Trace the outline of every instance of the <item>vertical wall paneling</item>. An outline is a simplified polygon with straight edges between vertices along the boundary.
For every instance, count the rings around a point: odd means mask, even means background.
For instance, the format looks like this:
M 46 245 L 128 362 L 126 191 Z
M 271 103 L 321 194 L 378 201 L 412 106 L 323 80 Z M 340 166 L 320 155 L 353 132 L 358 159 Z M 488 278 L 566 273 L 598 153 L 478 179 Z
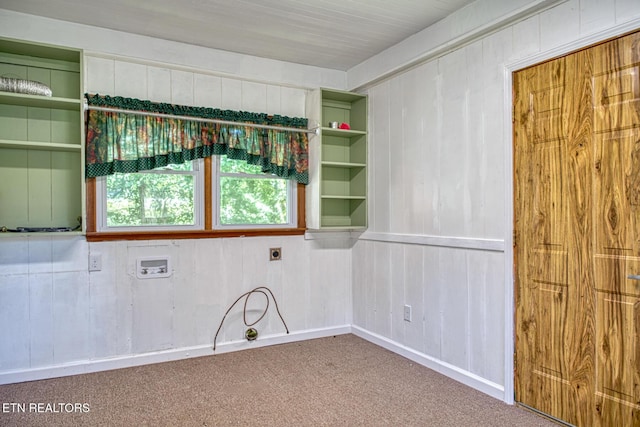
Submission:
M 282 88 L 269 85 L 265 85 L 265 95 L 266 109 L 263 111 L 268 111 L 274 114 L 278 114 L 282 115 L 289 116 L 289 114 L 283 114 Z M 287 103 L 286 98 L 284 103 Z
M 89 310 L 90 305 L 88 272 L 71 272 L 53 273 L 52 278 L 53 341 L 54 363 L 58 364 L 73 360 L 85 360 L 90 357 L 89 322 Z
M 193 336 L 192 340 L 182 345 L 194 345 L 205 342 L 212 342 L 213 336 L 212 332 L 226 310 L 225 303 L 230 300 L 229 286 L 223 286 L 224 282 L 221 273 L 225 259 L 222 242 L 211 239 L 201 239 L 194 242 L 192 252 L 185 251 L 179 259 L 180 263 L 174 273 L 178 279 L 178 287 L 191 286 L 193 289 L 189 297 L 184 297 L 179 289 L 176 295 L 178 300 L 182 300 L 179 306 L 185 311 L 195 311 L 193 322 L 185 321 L 182 328 L 193 328 Z
M 440 161 L 440 145 L 438 136 L 441 131 L 441 100 L 443 96 L 441 88 L 440 77 L 437 71 L 438 67 L 437 62 L 426 64 L 421 69 L 421 79 L 425 83 L 421 94 L 423 110 L 422 114 L 423 138 L 419 143 L 423 145 L 423 154 L 421 170 L 423 174 L 424 187 L 423 228 L 425 234 L 437 234 L 440 229 L 439 216 L 437 215 L 440 198 L 439 177 L 441 172 Z M 434 118 L 432 121 L 426 118 Z
M 468 118 L 465 134 L 467 144 L 463 167 L 465 174 L 465 189 L 463 204 L 464 235 L 485 235 L 484 225 L 487 221 L 485 207 L 485 198 L 488 192 L 473 191 L 473 186 L 486 187 L 486 178 L 489 172 L 487 166 L 487 156 L 485 152 L 484 133 L 484 88 L 483 45 L 480 41 L 465 47 L 466 64 L 468 64 L 466 80 L 468 85 L 467 89 L 465 114 Z
M 403 112 L 402 100 L 399 95 L 402 89 L 400 80 L 395 79 L 390 82 L 389 87 L 390 93 L 394 94 L 389 100 L 388 106 L 380 106 L 384 109 L 388 109 L 389 113 L 389 127 L 390 131 L 389 142 L 389 149 L 388 153 L 390 168 L 390 174 L 388 188 L 389 193 L 390 229 L 391 231 L 403 233 L 407 231 L 402 217 L 405 188 L 405 183 L 403 180 L 403 168 L 398 165 L 402 165 L 402 147 L 404 139 L 404 130 L 402 124 L 402 110 Z
M 424 98 L 414 96 L 415 93 L 424 93 L 427 85 L 426 76 L 420 69 L 408 71 L 401 80 L 400 95 L 402 102 L 402 120 L 399 124 L 403 130 L 403 137 L 401 141 L 394 141 L 393 149 L 402 151 L 402 181 L 405 185 L 404 197 L 401 204 L 403 217 L 402 222 L 408 230 L 414 230 L 418 233 L 423 234 L 423 219 L 426 213 L 424 195 L 423 162 L 425 158 L 424 111 Z
M 412 318 L 411 322 L 404 322 L 404 334 L 407 345 L 423 353 L 425 352 L 424 341 L 423 336 L 424 332 L 424 328 L 423 283 L 424 278 L 423 255 L 423 248 L 416 245 L 410 245 L 405 248 L 404 259 L 404 300 L 398 309 L 403 309 L 405 304 L 411 305 L 412 314 Z
M 108 94 L 116 93 L 115 90 L 115 62 L 110 59 L 85 55 L 84 61 L 85 71 L 84 73 L 86 81 L 86 90 L 91 93 Z M 88 73 L 90 69 L 92 73 Z
M 484 202 L 484 211 L 482 217 L 474 219 L 477 221 L 481 218 L 482 222 L 477 225 L 478 231 L 482 230 L 483 236 L 499 239 L 504 238 L 505 184 L 505 168 L 503 160 L 505 155 L 505 149 L 503 145 L 495 143 L 505 138 L 504 122 L 504 115 L 495 113 L 504 109 L 505 98 L 511 99 L 510 90 L 504 87 L 504 65 L 519 49 L 514 49 L 512 28 L 507 28 L 482 39 L 483 56 L 481 69 L 483 90 L 480 94 L 482 100 L 483 122 L 482 128 L 483 132 L 482 137 L 482 163 L 487 166 L 482 172 L 482 186 L 492 191 L 477 191 Z
M 570 0 L 549 5 L 547 9 L 514 22 L 404 71 L 371 84 L 367 89 L 370 101 L 371 129 L 370 164 L 383 170 L 370 177 L 372 189 L 370 226 L 355 247 L 353 268 L 354 324 L 377 336 L 386 337 L 403 352 L 405 348 L 435 359 L 438 367 L 452 366 L 482 378 L 482 386 L 469 377 L 468 384 L 485 389 L 509 402 L 513 401 L 512 325 L 513 317 L 511 211 L 511 91 L 510 72 L 597 41 L 637 28 L 640 4 L 622 0 L 599 2 L 588 0 Z M 454 33 L 469 31 L 480 21 L 497 12 L 492 4 L 478 2 L 489 7 L 485 10 L 468 8 L 451 19 L 449 30 Z M 401 309 L 409 293 L 420 294 L 423 300 L 412 305 L 414 318 L 422 312 L 424 324 L 423 336 L 414 336 L 413 326 L 402 321 Z M 373 286 L 368 286 L 366 272 L 373 256 L 376 271 L 384 272 L 387 268 L 378 266 L 376 256 L 384 252 L 383 246 L 389 246 L 389 285 L 384 287 L 385 279 L 378 279 Z M 390 298 L 393 316 L 386 325 L 378 316 L 373 325 L 365 315 L 369 307 L 360 307 L 364 298 L 375 301 L 375 308 L 388 306 L 384 298 Z M 423 151 L 422 169 L 417 177 L 404 170 L 419 151 L 417 143 Z M 424 183 L 424 199 L 417 204 L 410 194 L 417 179 Z M 484 240 L 505 242 L 503 246 L 484 245 Z M 418 250 L 422 250 L 422 265 L 413 261 Z M 423 278 L 420 289 L 412 288 L 421 274 Z M 400 51 L 398 57 L 409 57 L 410 51 Z M 411 154 L 401 155 L 394 151 L 397 147 Z M 406 44 L 402 43 L 390 50 L 402 50 Z M 360 68 L 354 74 L 356 80 L 363 74 Z M 423 217 L 423 227 L 414 220 Z M 366 292 L 374 292 L 376 297 L 366 296 Z
M 310 288 L 310 304 L 318 307 L 314 316 L 308 316 L 308 328 L 313 329 L 321 328 L 323 324 L 331 323 L 340 324 L 346 324 L 350 323 L 351 299 L 350 277 L 352 273 L 351 266 L 350 241 L 342 239 L 319 239 L 311 242 L 313 249 L 310 268 L 311 279 Z M 331 283 L 335 284 L 332 286 L 324 286 Z M 322 257 L 314 256 L 314 254 L 322 255 Z M 319 286 L 320 282 L 324 285 Z
M 282 86 L 280 86 L 278 91 L 280 95 L 280 114 L 282 115 L 294 117 L 300 116 L 302 111 L 305 111 L 306 92 L 295 88 Z M 273 98 L 269 95 L 269 101 Z M 276 95 L 274 99 L 278 99 Z M 303 114 L 301 115 L 305 116 L 307 115 Z
M 121 96 L 142 99 L 148 99 L 148 80 L 147 67 L 141 64 L 116 60 L 114 70 L 115 80 L 114 93 L 107 93 L 102 95 Z M 88 70 L 89 75 L 93 70 Z M 86 88 L 90 91 L 90 87 Z
M 563 41 L 570 40 L 579 34 L 580 22 L 579 14 L 580 0 L 569 0 L 541 13 L 540 18 L 540 25 L 538 32 L 541 44 L 542 51 L 548 50 L 556 46 Z
M 54 363 L 54 353 L 55 337 L 53 325 L 54 315 L 52 303 L 54 301 L 53 286 L 53 278 L 51 274 L 32 274 L 29 277 L 28 289 L 29 287 L 29 304 L 28 311 L 29 315 L 30 337 L 30 366 L 46 366 Z
M 442 79 L 442 116 L 441 121 L 442 131 L 437 135 L 441 150 L 439 159 L 441 172 L 438 182 L 440 186 L 439 200 L 440 232 L 444 235 L 461 235 L 464 231 L 464 197 L 470 191 L 465 182 L 465 178 L 468 173 L 464 168 L 465 159 L 468 154 L 466 147 L 467 141 L 467 128 L 469 118 L 467 112 L 467 65 L 465 53 L 462 49 L 439 59 L 439 72 Z
M 223 109 L 236 110 L 242 110 L 242 82 L 236 79 L 222 78 L 221 95 L 221 104 L 219 108 Z
M 441 296 L 443 289 L 441 278 L 438 249 L 431 247 L 424 247 L 423 255 L 424 279 L 423 304 L 425 354 L 441 360 L 441 337 L 442 329 L 441 321 L 442 317 Z
M 354 323 L 365 327 L 366 323 L 366 305 L 359 300 L 365 295 L 366 282 L 363 276 L 367 270 L 362 268 L 354 268 L 352 275 L 352 291 L 353 299 L 352 318 Z M 352 251 L 352 260 L 354 266 L 359 266 L 366 265 L 364 257 L 367 251 L 364 247 L 368 242 L 358 240 L 355 244 Z
M 19 239 L 24 241 L 25 245 L 28 270 L 28 274 L 35 274 L 42 273 L 51 274 L 53 271 L 53 252 L 52 241 L 50 237 L 41 237 L 31 236 L 24 239 Z
M 113 259 L 113 263 L 111 267 L 115 277 L 117 301 L 116 337 L 117 339 L 116 350 L 117 354 L 130 354 L 134 353 L 133 349 L 134 319 L 134 285 L 135 285 L 133 268 L 128 256 L 129 254 L 127 242 L 120 242 L 115 244 L 110 252 Z M 103 270 L 101 274 L 105 273 L 109 274 L 111 270 L 104 270 L 104 259 L 103 261 Z
M 636 18 L 640 17 L 640 8 L 635 0 L 615 0 L 615 23 L 618 24 L 629 21 L 631 21 Z
M 148 85 L 147 88 L 146 93 L 143 99 L 153 99 L 159 102 L 171 103 L 173 99 L 174 86 L 172 73 L 170 69 L 157 67 L 146 67 Z
M 242 82 L 242 109 L 250 111 L 263 112 L 269 111 L 267 105 L 267 85 L 261 83 L 251 82 Z
M 363 242 L 363 251 L 362 255 L 364 264 L 371 267 L 362 272 L 363 285 L 362 286 L 364 292 L 357 294 L 358 303 L 364 307 L 363 320 L 363 324 L 372 329 L 375 325 L 376 317 L 376 294 L 375 290 L 378 288 L 377 284 L 385 279 L 376 275 L 375 266 L 375 256 L 373 243 L 369 242 Z M 382 301 L 383 299 L 380 295 L 379 300 Z
M 194 104 L 198 106 L 221 106 L 221 78 L 216 76 L 207 75 L 196 73 L 194 76 Z
M 287 239 L 284 248 L 286 252 L 282 254 L 282 261 L 272 261 L 282 263 L 281 285 L 283 289 L 282 293 L 278 300 L 281 307 L 282 313 L 288 326 L 293 330 L 303 330 L 309 328 L 309 323 L 307 319 L 310 313 L 309 307 L 312 303 L 310 296 L 311 291 L 310 286 L 312 277 L 307 273 L 310 271 L 311 257 L 317 255 L 312 252 L 308 252 L 307 245 L 309 243 L 302 239 Z
M 171 103 L 181 105 L 195 106 L 194 101 L 194 74 L 190 72 L 178 70 L 171 70 Z
M 127 333 L 123 330 L 122 319 L 122 314 L 127 312 L 120 309 L 119 304 L 130 301 L 118 294 L 119 287 L 116 273 L 120 270 L 116 255 L 118 244 L 94 243 L 91 247 L 90 254 L 95 255 L 99 254 L 102 258 L 103 271 L 89 273 L 90 291 L 90 324 L 91 332 L 90 346 L 92 351 L 91 358 L 110 357 L 119 354 L 119 340 L 127 338 Z M 125 347 L 128 354 L 129 349 Z
M 2 343 L 0 347 L 0 370 L 8 370 L 25 369 L 29 367 L 30 359 L 30 332 L 31 328 L 29 316 L 29 277 L 25 274 L 18 275 L 0 275 L 0 324 L 4 325 Z
M 401 245 L 391 245 L 389 263 L 390 261 L 390 278 L 389 285 L 391 288 L 391 297 L 393 317 L 391 324 L 391 339 L 401 343 L 405 343 L 405 323 L 403 319 L 403 307 L 405 303 L 404 284 L 405 270 L 404 266 L 405 250 L 405 246 Z M 354 269 L 359 266 L 355 265 Z
M 401 307 L 397 307 L 395 311 L 392 302 L 390 283 L 391 277 L 390 273 L 391 267 L 389 262 L 391 253 L 391 249 L 389 245 L 376 245 L 373 249 L 373 264 L 373 276 L 375 279 L 375 292 L 371 292 L 375 297 L 374 305 L 375 313 L 375 317 L 373 325 L 373 329 L 385 337 L 391 337 L 391 327 L 393 320 L 392 316 L 394 311 L 401 312 Z
M 371 116 L 369 121 L 370 133 L 376 137 L 369 139 L 368 162 L 373 172 L 368 175 L 369 201 L 369 222 L 372 228 L 379 230 L 389 230 L 389 212 L 390 208 L 388 188 L 391 174 L 389 157 L 390 155 L 392 130 L 389 124 L 389 111 L 386 107 L 389 103 L 389 85 L 385 83 L 379 86 L 377 90 L 370 94 L 369 101 Z
M 581 34 L 586 34 L 598 32 L 610 26 L 615 23 L 616 4 L 616 0 L 605 0 L 601 1 L 593 0 L 580 0 L 580 28 Z
M 440 325 L 441 355 L 442 360 L 453 365 L 468 369 L 468 360 L 469 354 L 468 341 L 470 333 L 469 326 L 471 322 L 469 308 L 468 282 L 467 278 L 468 272 L 465 252 L 457 250 L 444 250 L 439 252 L 440 274 L 439 281 L 442 287 L 440 295 L 440 307 L 441 321 Z M 473 319 L 474 323 L 484 319 Z
M 203 307 L 207 306 L 208 295 L 200 289 L 209 284 L 204 281 L 198 281 L 195 273 L 197 268 L 194 258 L 197 248 L 197 240 L 182 240 L 173 242 L 171 262 L 173 270 L 171 282 L 172 291 L 171 334 L 171 347 L 187 347 L 196 344 L 202 328 L 200 313 Z

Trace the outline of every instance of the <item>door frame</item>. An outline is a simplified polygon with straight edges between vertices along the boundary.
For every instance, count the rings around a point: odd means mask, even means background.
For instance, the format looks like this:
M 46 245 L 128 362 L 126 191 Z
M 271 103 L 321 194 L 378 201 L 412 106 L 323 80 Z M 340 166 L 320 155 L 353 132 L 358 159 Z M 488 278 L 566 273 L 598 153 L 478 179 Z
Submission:
M 515 287 L 513 238 L 514 232 L 514 189 L 513 146 L 513 85 L 512 73 L 525 68 L 562 56 L 604 41 L 608 39 L 620 37 L 625 34 L 640 30 L 640 17 L 619 25 L 591 34 L 579 38 L 569 43 L 504 64 L 504 102 L 503 117 L 505 141 L 505 153 L 504 157 L 505 175 L 505 233 L 504 241 L 505 254 L 505 314 L 504 321 L 505 327 L 504 370 L 504 401 L 509 404 L 515 404 L 514 388 L 515 380 L 514 360 L 515 356 Z

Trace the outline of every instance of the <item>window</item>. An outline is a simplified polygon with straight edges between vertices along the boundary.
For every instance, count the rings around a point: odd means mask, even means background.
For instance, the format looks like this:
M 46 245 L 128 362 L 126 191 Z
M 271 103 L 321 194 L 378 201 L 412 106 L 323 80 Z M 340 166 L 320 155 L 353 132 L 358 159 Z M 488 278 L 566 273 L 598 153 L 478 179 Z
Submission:
M 154 232 L 159 237 L 187 233 L 182 237 L 207 237 L 220 233 L 225 236 L 238 235 L 277 234 L 300 234 L 304 232 L 304 219 L 298 218 L 302 214 L 298 205 L 300 190 L 304 195 L 304 186 L 293 181 L 262 173 L 259 166 L 249 165 L 245 161 L 229 159 L 225 156 L 215 156 L 207 159 L 200 159 L 180 165 L 173 165 L 149 171 L 125 174 L 117 174 L 95 178 L 95 184 L 88 185 L 88 194 L 95 193 L 95 214 L 90 205 L 87 235 L 89 240 L 106 240 L 110 234 L 123 238 L 154 238 Z M 91 214 L 95 215 L 95 225 L 91 226 Z M 90 239 L 91 234 L 103 237 Z
M 230 160 L 226 157 L 217 157 L 213 160 L 218 164 L 217 195 L 217 226 L 226 228 L 249 227 L 292 227 L 295 223 L 295 182 L 271 175 L 262 174 L 259 166 L 251 165 L 243 161 Z
M 269 234 L 304 234 L 304 184 L 308 183 L 308 119 L 204 107 L 181 106 L 135 99 L 85 94 L 89 110 L 86 123 L 85 175 L 87 179 L 87 239 L 91 241 L 129 239 L 180 238 Z M 185 167 L 166 166 L 190 161 L 190 165 Z M 118 172 L 132 175 L 110 177 Z M 260 171 L 268 171 L 274 175 L 265 175 Z M 258 162 L 260 169 L 253 167 Z
M 109 175 L 98 179 L 99 189 L 98 229 L 102 231 L 118 230 L 123 231 L 138 228 L 173 229 L 199 229 L 202 225 L 201 193 L 202 181 L 198 166 L 200 162 L 195 161 L 178 165 L 173 165 L 145 172 Z

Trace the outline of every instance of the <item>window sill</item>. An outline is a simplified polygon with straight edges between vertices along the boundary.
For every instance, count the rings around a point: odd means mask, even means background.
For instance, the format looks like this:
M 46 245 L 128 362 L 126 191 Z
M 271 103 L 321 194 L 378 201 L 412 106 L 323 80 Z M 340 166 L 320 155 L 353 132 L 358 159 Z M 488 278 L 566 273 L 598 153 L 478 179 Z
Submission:
M 133 240 L 166 240 L 189 239 L 221 238 L 269 236 L 304 235 L 307 228 L 287 228 L 285 229 L 249 229 L 227 230 L 177 231 L 153 231 L 146 232 L 142 231 L 130 232 L 86 232 L 86 240 L 90 242 L 112 241 Z

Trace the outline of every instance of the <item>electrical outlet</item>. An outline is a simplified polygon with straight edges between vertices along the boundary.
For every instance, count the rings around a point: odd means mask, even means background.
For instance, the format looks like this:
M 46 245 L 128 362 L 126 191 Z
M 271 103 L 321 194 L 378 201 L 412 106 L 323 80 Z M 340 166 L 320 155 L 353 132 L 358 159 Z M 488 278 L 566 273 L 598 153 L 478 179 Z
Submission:
M 89 271 L 101 271 L 102 269 L 102 259 L 101 254 L 91 254 L 89 257 Z
M 411 322 L 412 313 L 412 309 L 410 305 L 404 305 L 404 320 L 408 322 Z
M 270 261 L 282 260 L 281 259 L 282 253 L 281 248 L 270 248 Z

